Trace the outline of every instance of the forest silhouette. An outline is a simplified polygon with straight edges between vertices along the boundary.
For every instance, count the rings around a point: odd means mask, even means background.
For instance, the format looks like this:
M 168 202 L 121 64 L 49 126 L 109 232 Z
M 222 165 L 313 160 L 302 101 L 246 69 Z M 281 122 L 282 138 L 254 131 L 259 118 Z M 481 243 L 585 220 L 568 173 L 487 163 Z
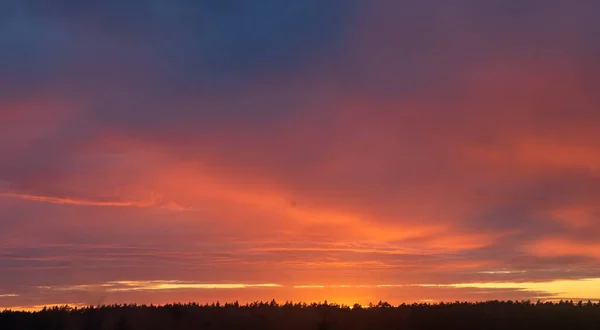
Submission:
M 323 303 L 281 303 L 272 302 L 257 302 L 241 305 L 236 302 L 223 304 L 217 303 L 201 305 L 196 303 L 156 305 L 108 305 L 92 307 L 74 308 L 67 306 L 47 308 L 35 312 L 13 311 L 7 310 L 0 312 L 0 329 L 7 330 L 47 329 L 52 330 L 97 330 L 220 329 L 224 330 L 237 329 L 293 330 L 308 329 L 322 330 L 385 329 L 512 329 L 600 329 L 600 303 L 564 301 L 557 302 L 503 301 L 439 303 L 433 304 L 423 303 L 405 304 L 394 306 L 384 302 L 364 307 L 357 304 L 351 306 Z

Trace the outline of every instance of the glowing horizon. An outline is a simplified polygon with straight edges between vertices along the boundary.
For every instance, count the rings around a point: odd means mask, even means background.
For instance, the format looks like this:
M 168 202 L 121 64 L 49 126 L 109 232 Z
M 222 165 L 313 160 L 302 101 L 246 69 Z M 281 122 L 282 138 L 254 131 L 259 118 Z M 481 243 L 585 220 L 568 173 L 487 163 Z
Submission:
M 500 290 L 505 289 L 515 290 L 534 294 L 530 297 L 545 301 L 567 300 L 582 301 L 594 300 L 600 293 L 600 277 L 576 280 L 558 280 L 538 282 L 503 282 L 469 283 L 427 284 L 388 284 L 318 285 L 314 284 L 308 285 L 286 285 L 271 283 L 202 283 L 174 280 L 120 281 L 113 281 L 97 284 L 83 284 L 55 287 L 38 287 L 44 291 L 60 291 L 91 292 L 98 294 L 116 292 L 130 292 L 164 290 L 168 291 L 191 290 L 233 290 L 263 288 L 274 290 L 287 287 L 292 289 L 303 290 L 320 289 L 318 290 L 337 289 L 349 290 L 356 289 L 370 289 L 413 288 L 476 289 L 478 294 L 485 293 L 482 289 Z M 346 298 L 339 299 L 324 299 L 332 303 L 336 303 L 350 306 L 356 303 L 365 305 L 378 301 L 377 295 L 372 295 L 370 301 L 351 301 Z M 38 305 L 36 306 L 0 306 L 0 309 L 23 310 L 39 310 L 46 305 Z M 412 301 L 407 299 L 401 303 L 409 303 L 423 301 L 434 303 L 453 301 L 456 300 L 446 299 L 432 298 L 424 298 Z M 69 305 L 82 307 L 88 305 L 80 303 L 65 303 L 51 303 L 47 306 L 58 306 Z M 0 297 L 19 297 L 19 294 L 0 294 Z M 256 300 L 249 299 L 241 301 L 241 303 L 250 303 Z M 134 303 L 135 301 L 122 300 L 117 303 Z M 290 296 L 282 301 L 294 301 Z M 178 301 L 163 301 L 162 304 L 177 302 Z M 237 299 L 227 302 L 240 301 Z M 315 301 L 304 301 L 309 303 Z M 205 304 L 211 301 L 204 301 Z

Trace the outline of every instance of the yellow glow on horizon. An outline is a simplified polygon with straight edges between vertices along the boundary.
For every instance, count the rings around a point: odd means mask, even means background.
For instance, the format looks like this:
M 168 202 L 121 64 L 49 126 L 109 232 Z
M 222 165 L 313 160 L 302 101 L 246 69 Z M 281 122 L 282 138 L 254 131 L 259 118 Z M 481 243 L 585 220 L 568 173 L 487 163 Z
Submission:
M 78 308 L 87 307 L 88 305 L 80 303 L 51 303 L 47 304 L 34 305 L 24 306 L 14 306 L 0 307 L 0 311 L 5 310 L 19 311 L 28 312 L 35 312 L 40 311 L 44 308 L 49 308 L 69 306 L 70 308 L 76 307 Z
M 286 284 L 264 283 L 249 284 L 239 283 L 203 283 L 175 280 L 146 280 L 114 281 L 92 284 L 82 284 L 67 286 L 38 286 L 39 290 L 59 291 L 118 292 L 153 292 L 173 290 L 241 290 L 252 288 L 274 290 L 269 296 L 275 297 L 278 301 L 289 300 L 310 302 L 315 301 L 327 301 L 351 306 L 355 303 L 363 304 L 370 301 L 377 301 L 390 290 L 395 290 L 411 292 L 416 288 L 465 289 L 480 289 L 484 290 L 505 289 L 531 293 L 530 299 L 539 298 L 546 301 L 554 301 L 562 299 L 573 300 L 593 300 L 600 299 L 600 278 L 589 278 L 587 279 L 559 280 L 542 282 L 487 282 L 432 284 L 323 284 L 295 285 Z M 424 297 L 416 291 L 415 296 L 405 297 L 403 301 L 389 301 L 393 304 L 412 301 L 425 302 L 444 301 L 437 297 L 435 292 L 427 291 L 428 297 Z M 5 309 L 32 311 L 39 310 L 45 307 L 64 306 L 68 304 L 51 304 L 21 305 L 14 300 L 14 306 L 0 308 Z M 15 293 L 0 294 L 0 298 L 11 299 L 22 295 Z M 280 295 L 290 289 L 298 289 L 297 294 L 292 294 L 288 297 Z M 85 305 L 68 303 L 72 307 Z M 248 297 L 241 295 L 243 301 Z M 462 293 L 457 291 L 458 296 Z
M 553 298 L 562 299 L 579 298 L 600 298 L 600 278 L 588 278 L 590 279 L 568 280 L 559 280 L 547 282 L 501 282 L 479 283 L 469 283 L 449 284 L 448 286 L 459 288 L 467 288 L 471 287 L 475 288 L 496 289 L 518 289 L 530 291 L 538 291 L 553 294 Z

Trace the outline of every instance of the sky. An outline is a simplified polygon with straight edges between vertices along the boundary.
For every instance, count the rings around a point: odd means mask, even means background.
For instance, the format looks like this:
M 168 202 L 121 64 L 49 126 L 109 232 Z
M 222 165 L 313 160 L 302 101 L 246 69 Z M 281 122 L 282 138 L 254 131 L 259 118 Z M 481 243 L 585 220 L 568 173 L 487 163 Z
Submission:
M 59 304 L 149 303 L 278 300 L 354 303 L 513 299 L 600 299 L 600 63 L 600 21 L 596 20 L 600 2 L 583 0 L 433 0 L 415 1 L 393 0 L 256 0 L 49 1 L 1 0 L 0 11 L 0 308 L 24 309 Z

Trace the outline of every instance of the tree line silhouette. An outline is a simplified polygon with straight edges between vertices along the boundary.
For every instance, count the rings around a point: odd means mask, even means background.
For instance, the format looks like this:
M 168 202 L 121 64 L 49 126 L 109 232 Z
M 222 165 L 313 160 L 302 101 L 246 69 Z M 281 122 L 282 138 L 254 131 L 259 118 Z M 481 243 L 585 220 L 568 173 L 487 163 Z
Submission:
M 236 329 L 295 330 L 306 329 L 325 330 L 342 329 L 346 330 L 363 329 L 375 330 L 402 329 L 410 330 L 427 329 L 501 329 L 505 330 L 534 329 L 600 329 L 600 303 L 564 301 L 557 302 L 503 301 L 436 303 L 417 303 L 394 306 L 386 302 L 381 302 L 364 307 L 357 304 L 353 306 L 324 303 L 289 303 L 279 304 L 274 300 L 270 302 L 255 302 L 242 305 L 236 302 L 223 304 L 217 303 L 201 305 L 196 303 L 157 305 L 118 304 L 77 308 L 67 306 L 46 308 L 36 312 L 13 311 L 7 310 L 0 312 L 0 329 L 7 330 L 47 329 L 52 330 L 97 330 L 220 329 L 225 330 Z

